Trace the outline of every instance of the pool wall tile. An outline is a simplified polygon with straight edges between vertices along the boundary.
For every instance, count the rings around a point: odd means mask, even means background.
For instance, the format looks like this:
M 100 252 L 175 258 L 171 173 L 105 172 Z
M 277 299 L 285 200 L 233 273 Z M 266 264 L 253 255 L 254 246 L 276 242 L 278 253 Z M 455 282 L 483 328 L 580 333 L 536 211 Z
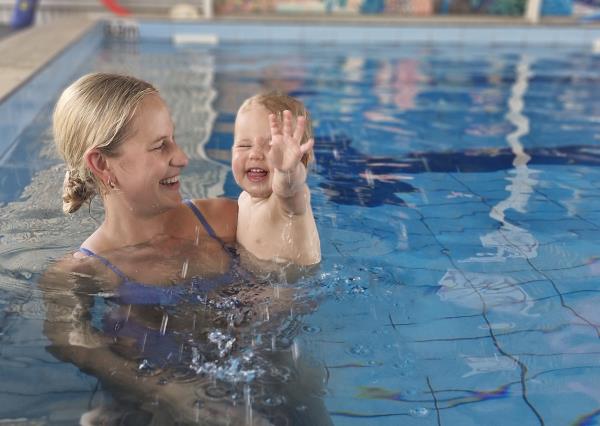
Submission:
M 252 41 L 277 41 L 317 43 L 437 43 L 483 45 L 513 44 L 526 45 L 591 45 L 595 39 L 600 38 L 600 29 L 596 28 L 571 27 L 527 26 L 497 27 L 467 27 L 451 25 L 436 28 L 429 26 L 400 26 L 384 25 L 378 26 L 305 24 L 289 23 L 244 23 L 223 21 L 212 23 L 165 23 L 149 21 L 143 21 L 140 25 L 140 38 L 144 40 L 169 41 L 174 34 L 213 34 L 218 36 L 220 40 L 227 42 Z

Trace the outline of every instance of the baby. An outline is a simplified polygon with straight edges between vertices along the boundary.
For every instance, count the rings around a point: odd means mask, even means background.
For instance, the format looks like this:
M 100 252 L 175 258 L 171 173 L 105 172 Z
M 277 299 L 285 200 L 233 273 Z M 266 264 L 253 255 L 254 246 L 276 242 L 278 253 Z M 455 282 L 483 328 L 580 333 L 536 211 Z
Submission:
M 293 263 L 299 265 L 312 265 L 320 262 L 320 241 L 311 207 L 309 188 L 306 183 L 308 162 L 312 159 L 312 149 L 314 142 L 311 123 L 308 112 L 300 101 L 279 92 L 271 92 L 251 97 L 244 102 L 237 113 L 234 132 L 234 144 L 232 150 L 232 168 L 235 180 L 243 190 L 238 200 L 237 241 L 247 250 L 259 259 Z

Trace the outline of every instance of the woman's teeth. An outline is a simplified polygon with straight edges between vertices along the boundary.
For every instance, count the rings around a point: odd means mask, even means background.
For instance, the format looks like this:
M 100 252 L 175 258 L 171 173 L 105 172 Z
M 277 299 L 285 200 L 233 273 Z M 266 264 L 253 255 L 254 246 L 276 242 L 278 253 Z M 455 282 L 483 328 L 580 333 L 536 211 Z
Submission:
M 179 178 L 180 177 L 177 176 L 173 177 L 161 180 L 159 183 L 164 185 L 169 184 L 173 184 L 179 182 Z

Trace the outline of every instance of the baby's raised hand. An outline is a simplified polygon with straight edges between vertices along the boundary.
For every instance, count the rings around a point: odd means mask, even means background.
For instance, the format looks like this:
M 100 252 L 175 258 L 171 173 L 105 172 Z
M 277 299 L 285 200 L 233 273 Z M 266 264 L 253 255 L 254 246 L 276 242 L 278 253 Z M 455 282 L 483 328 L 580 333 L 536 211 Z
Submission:
M 283 112 L 283 123 L 280 123 L 275 114 L 269 114 L 269 119 L 271 134 L 271 141 L 268 156 L 271 165 L 280 172 L 288 173 L 294 171 L 298 166 L 303 155 L 311 149 L 315 141 L 312 139 L 301 145 L 306 123 L 306 118 L 302 116 L 298 117 L 294 130 L 292 115 L 288 109 Z

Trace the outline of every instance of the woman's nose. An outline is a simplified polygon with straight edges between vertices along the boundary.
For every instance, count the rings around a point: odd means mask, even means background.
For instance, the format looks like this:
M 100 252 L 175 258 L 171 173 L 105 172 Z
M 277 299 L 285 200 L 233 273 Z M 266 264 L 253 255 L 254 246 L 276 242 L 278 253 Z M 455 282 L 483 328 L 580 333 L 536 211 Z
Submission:
M 180 145 L 175 144 L 175 150 L 173 154 L 173 156 L 170 163 L 172 166 L 182 168 L 187 166 L 189 162 L 189 159 L 185 152 L 178 146 Z

